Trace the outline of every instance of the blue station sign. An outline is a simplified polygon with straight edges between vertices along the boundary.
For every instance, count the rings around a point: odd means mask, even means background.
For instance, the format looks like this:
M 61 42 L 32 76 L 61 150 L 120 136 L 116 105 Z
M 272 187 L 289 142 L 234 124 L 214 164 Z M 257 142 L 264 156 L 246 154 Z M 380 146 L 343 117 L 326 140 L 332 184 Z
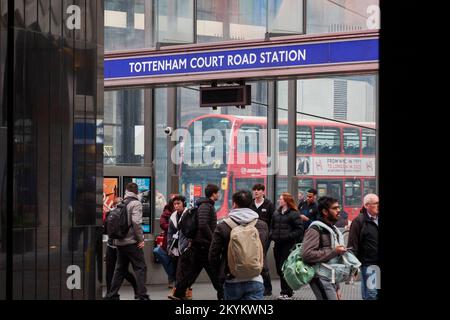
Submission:
M 255 70 L 280 68 L 349 63 L 377 62 L 379 57 L 379 44 L 378 39 L 364 39 L 360 40 L 350 40 L 288 45 L 277 45 L 261 47 L 196 52 L 153 55 L 129 58 L 117 58 L 105 59 L 104 66 L 104 75 L 106 80 L 175 75 L 235 71 Z

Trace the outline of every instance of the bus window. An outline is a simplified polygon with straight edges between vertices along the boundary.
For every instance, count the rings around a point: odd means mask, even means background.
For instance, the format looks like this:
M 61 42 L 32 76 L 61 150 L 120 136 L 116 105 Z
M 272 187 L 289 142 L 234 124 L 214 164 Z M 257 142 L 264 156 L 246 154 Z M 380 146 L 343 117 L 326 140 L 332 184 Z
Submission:
M 318 198 L 323 196 L 327 196 L 331 197 L 336 198 L 341 206 L 342 206 L 342 181 L 324 180 L 317 180 L 317 186 Z
M 373 130 L 363 129 L 362 132 L 362 150 L 364 155 L 374 155 L 376 150 L 376 138 L 375 131 Z
M 278 208 L 278 200 L 281 194 L 288 191 L 288 182 L 286 177 L 280 177 L 278 176 L 275 181 L 276 197 L 273 202 L 276 208 L 277 206 Z
M 249 190 L 251 191 L 253 186 L 256 184 L 264 184 L 264 178 L 236 178 L 235 181 L 235 187 L 234 192 L 244 189 Z
M 348 206 L 361 206 L 362 201 L 361 198 L 361 182 L 358 178 L 357 180 L 346 180 L 345 183 L 345 205 Z
M 341 144 L 340 129 L 333 127 L 316 127 L 314 136 L 315 140 L 315 153 L 320 154 L 340 154 Z
M 312 151 L 312 138 L 311 127 L 301 126 L 297 128 L 297 153 L 311 153 Z
M 300 196 L 300 193 L 303 193 L 304 199 L 306 199 L 306 194 L 309 189 L 313 188 L 313 180 L 311 179 L 299 179 L 298 182 L 298 196 Z M 299 197 L 297 200 L 300 201 Z
M 279 152 L 287 152 L 288 148 L 288 131 L 287 126 L 280 126 L 279 129 L 279 140 L 278 138 L 279 144 Z
M 244 125 L 239 128 L 238 137 L 237 144 L 238 142 L 238 152 L 245 153 L 258 153 L 260 152 L 259 148 L 260 144 L 259 134 L 262 126 L 252 125 Z
M 372 179 L 368 179 L 364 180 L 364 186 L 363 193 L 364 197 L 366 194 L 372 193 L 376 193 L 376 180 Z
M 343 134 L 344 152 L 346 154 L 359 154 L 360 152 L 360 139 L 359 135 L 360 129 L 346 128 L 343 130 Z

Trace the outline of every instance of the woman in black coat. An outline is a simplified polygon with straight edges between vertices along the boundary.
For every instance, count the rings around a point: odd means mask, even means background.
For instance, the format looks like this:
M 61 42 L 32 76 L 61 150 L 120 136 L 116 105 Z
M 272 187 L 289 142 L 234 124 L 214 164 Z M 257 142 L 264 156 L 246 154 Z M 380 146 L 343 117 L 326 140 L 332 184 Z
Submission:
M 274 212 L 271 222 L 270 235 L 270 239 L 274 241 L 274 256 L 278 275 L 280 276 L 281 289 L 280 293 L 279 300 L 290 300 L 293 294 L 293 291 L 286 282 L 283 276 L 281 269 L 291 250 L 296 244 L 302 242 L 304 231 L 303 224 L 296 204 L 291 194 L 287 193 L 282 193 L 279 199 L 279 209 Z

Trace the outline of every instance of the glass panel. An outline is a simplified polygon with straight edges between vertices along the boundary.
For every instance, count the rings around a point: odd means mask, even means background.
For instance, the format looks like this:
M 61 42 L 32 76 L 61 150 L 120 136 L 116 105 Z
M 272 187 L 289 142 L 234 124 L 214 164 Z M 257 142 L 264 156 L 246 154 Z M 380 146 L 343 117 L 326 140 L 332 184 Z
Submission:
M 306 29 L 307 34 L 325 33 L 354 31 L 370 29 L 379 29 L 380 25 L 380 21 L 379 0 L 374 0 L 307 0 L 306 20 L 307 24 Z
M 376 151 L 376 135 L 374 130 L 364 129 L 362 131 L 362 150 L 364 155 L 374 155 Z
M 358 129 L 352 129 L 346 128 L 343 130 L 344 148 L 344 153 L 347 154 L 359 154 L 360 152 L 360 130 Z
M 268 7 L 269 5 L 268 14 L 269 12 L 268 21 L 268 32 L 272 34 L 300 34 L 304 33 L 303 20 L 304 4 L 304 0 L 268 0 Z
M 279 148 L 278 159 L 278 173 L 275 179 L 275 195 L 274 204 L 278 206 L 277 202 L 281 194 L 288 191 L 287 169 L 288 165 L 288 123 L 288 81 L 278 81 L 276 88 L 277 92 L 276 93 L 277 98 L 276 105 L 276 114 L 278 133 L 278 144 Z
M 318 180 L 317 183 L 318 198 L 322 197 L 323 196 L 327 196 L 332 197 L 338 199 L 339 203 L 341 206 L 343 205 L 342 200 L 342 181 L 324 180 Z
M 124 89 L 122 90 L 105 92 L 105 103 L 108 107 L 104 111 L 104 165 L 115 165 L 122 164 L 135 165 L 144 163 L 144 95 L 143 89 Z
M 197 0 L 197 42 L 201 43 L 208 42 L 230 40 L 264 39 L 266 30 L 266 18 L 267 0 Z
M 364 182 L 363 196 L 370 193 L 376 193 L 376 180 L 374 179 L 365 179 Z
M 346 180 L 345 183 L 345 205 L 348 206 L 360 206 L 362 202 L 361 195 L 361 182 L 358 178 L 358 180 Z
M 156 0 L 157 39 L 159 43 L 171 44 L 194 43 L 194 0 Z
M 340 154 L 340 131 L 338 128 L 328 127 L 315 127 L 315 133 L 314 137 L 315 141 L 314 146 L 315 144 L 315 152 L 319 154 Z
M 311 153 L 312 151 L 312 137 L 311 128 L 309 127 L 301 126 L 297 126 L 297 153 Z
M 146 34 L 150 34 L 151 30 L 145 30 L 145 19 L 149 19 L 151 17 L 146 16 L 146 9 L 151 9 L 151 1 L 139 0 L 105 0 L 104 23 L 104 33 L 105 51 L 145 48 L 151 46 L 151 36 L 146 36 Z
M 260 138 L 259 135 L 261 131 L 262 127 L 253 125 L 243 125 L 239 128 L 238 141 L 238 152 L 257 153 L 259 152 L 260 143 L 259 142 Z
M 168 147 L 167 142 L 168 137 L 164 132 L 164 130 L 167 126 L 167 88 L 154 89 L 154 138 L 155 136 L 154 145 L 154 154 L 155 176 L 155 217 L 158 218 L 161 216 L 163 209 L 166 204 L 166 199 L 168 199 L 167 180 L 168 173 L 167 166 Z
M 314 184 L 312 179 L 298 179 L 298 202 L 296 203 L 299 203 L 305 199 L 306 199 L 306 195 L 307 191 L 308 190 L 314 187 Z
M 180 175 L 180 192 L 188 198 L 191 204 L 198 198 L 203 195 L 204 189 L 208 183 L 217 184 L 221 190 L 221 197 L 216 203 L 217 215 L 219 219 L 225 217 L 230 209 L 230 196 L 237 190 L 233 179 L 240 179 L 244 181 L 253 181 L 250 179 L 264 179 L 266 163 L 266 132 L 260 130 L 266 127 L 267 115 L 267 84 L 263 82 L 251 83 L 252 89 L 252 106 L 244 109 L 239 109 L 234 107 L 220 107 L 215 110 L 199 107 L 199 87 L 178 87 L 178 101 L 177 124 L 178 128 L 175 139 L 179 142 L 182 135 L 182 143 L 176 144 L 183 148 Z
M 256 184 L 264 184 L 264 178 L 238 178 L 240 179 L 235 179 L 235 191 L 244 189 L 249 190 L 251 191 L 253 186 Z

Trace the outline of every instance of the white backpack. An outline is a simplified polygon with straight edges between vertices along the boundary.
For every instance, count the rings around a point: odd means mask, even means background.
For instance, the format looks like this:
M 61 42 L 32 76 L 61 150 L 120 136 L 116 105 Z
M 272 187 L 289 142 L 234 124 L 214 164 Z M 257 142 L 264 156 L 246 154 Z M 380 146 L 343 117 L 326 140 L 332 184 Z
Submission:
M 258 220 L 258 218 L 247 224 L 238 225 L 230 218 L 228 218 L 223 221 L 231 228 L 230 238 L 227 255 L 230 272 L 234 277 L 242 279 L 247 279 L 259 276 L 263 268 L 264 260 L 263 247 L 259 235 L 259 233 L 255 226 Z
M 332 259 L 326 263 L 317 263 L 314 267 L 317 276 L 318 275 L 324 277 L 333 283 L 347 282 L 351 281 L 352 277 L 356 276 L 358 269 L 361 265 L 360 261 L 350 252 L 348 251 Z M 334 227 L 334 230 L 324 223 L 320 221 L 315 221 L 308 227 L 310 228 L 315 225 L 328 231 L 331 237 L 331 247 L 334 248 L 338 245 L 345 245 L 344 237 L 338 228 Z

